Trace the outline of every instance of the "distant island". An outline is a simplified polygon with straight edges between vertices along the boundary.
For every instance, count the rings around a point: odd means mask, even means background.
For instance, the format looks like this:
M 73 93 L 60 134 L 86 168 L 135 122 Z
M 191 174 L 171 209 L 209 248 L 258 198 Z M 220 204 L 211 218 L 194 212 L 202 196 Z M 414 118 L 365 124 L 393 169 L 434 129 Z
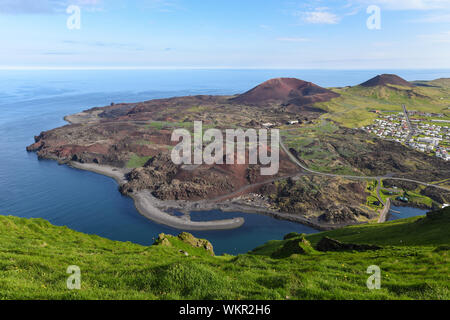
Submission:
M 52 159 L 79 169 L 92 171 L 112 177 L 119 183 L 120 192 L 135 199 L 136 207 L 141 214 L 159 223 L 183 230 L 213 230 L 239 228 L 245 221 L 239 218 L 216 221 L 194 222 L 189 219 L 189 212 L 213 209 L 267 214 L 275 217 L 305 224 L 323 230 L 380 220 L 390 202 L 423 208 L 437 209 L 450 202 L 450 165 L 445 155 L 450 149 L 449 139 L 450 131 L 446 124 L 450 119 L 450 79 L 409 82 L 395 75 L 380 75 L 358 86 L 327 89 L 306 81 L 290 78 L 272 79 L 242 94 L 233 96 L 193 96 L 154 100 L 137 103 L 113 103 L 109 106 L 93 108 L 64 118 L 71 124 L 39 134 L 27 150 L 38 154 L 39 158 Z M 175 144 L 171 140 L 172 131 L 180 127 L 192 132 L 194 121 L 202 121 L 206 128 L 277 128 L 281 131 L 280 169 L 277 175 L 269 177 L 260 175 L 259 165 L 225 164 L 186 166 L 173 164 L 169 156 Z M 414 143 L 427 138 L 426 124 L 433 127 L 435 149 L 420 150 Z M 393 136 L 373 130 L 381 117 L 391 122 Z M 408 122 L 410 114 L 417 114 L 415 123 Z M 183 213 L 181 217 L 174 214 L 175 211 Z

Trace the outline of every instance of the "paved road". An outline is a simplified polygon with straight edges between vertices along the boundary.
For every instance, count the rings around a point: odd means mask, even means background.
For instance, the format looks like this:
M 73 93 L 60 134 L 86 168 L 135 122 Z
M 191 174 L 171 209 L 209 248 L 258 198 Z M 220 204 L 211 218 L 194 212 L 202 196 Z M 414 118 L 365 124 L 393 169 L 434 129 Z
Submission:
M 450 188 L 443 187 L 438 185 L 428 183 L 411 179 L 402 178 L 398 178 L 387 176 L 362 176 L 340 175 L 336 174 L 324 173 L 312 170 L 308 168 L 299 161 L 289 150 L 284 144 L 280 137 L 280 146 L 293 162 L 301 168 L 307 172 L 317 175 L 332 177 L 339 177 L 348 179 L 359 180 L 378 180 L 385 179 L 401 181 L 412 182 L 422 185 L 436 188 L 450 192 Z
M 403 110 L 404 113 L 406 118 L 409 131 L 409 133 L 406 139 L 407 144 L 412 138 L 414 134 L 414 132 L 412 124 L 410 120 L 410 118 L 407 110 L 406 105 L 403 104 L 402 106 Z

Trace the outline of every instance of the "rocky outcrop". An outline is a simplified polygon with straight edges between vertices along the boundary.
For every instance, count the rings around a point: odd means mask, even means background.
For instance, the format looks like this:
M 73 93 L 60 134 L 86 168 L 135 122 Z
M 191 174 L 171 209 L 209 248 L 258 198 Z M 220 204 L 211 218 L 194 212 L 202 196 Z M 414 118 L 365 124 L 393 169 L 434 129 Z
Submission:
M 450 201 L 450 192 L 440 189 L 432 187 L 427 187 L 421 191 L 421 194 L 426 196 L 437 202 L 441 204 L 448 204 Z M 406 189 L 409 190 L 415 190 L 413 189 Z
M 210 254 L 214 256 L 213 246 L 212 245 L 208 240 L 195 238 L 192 234 L 184 232 L 177 237 L 182 241 L 190 245 L 197 248 L 202 248 L 209 252 Z
M 147 162 L 143 167 L 132 170 L 127 176 L 128 182 L 121 186 L 120 190 L 125 196 L 141 190 L 150 190 L 155 197 L 164 200 L 194 200 L 203 199 L 226 192 L 232 192 L 234 186 L 231 181 L 224 176 L 209 170 L 205 170 L 191 173 L 181 172 L 180 167 L 175 165 L 168 154 L 159 154 Z
M 132 170 L 126 177 L 128 181 L 127 183 L 121 186 L 120 191 L 125 195 L 142 190 L 156 190 L 165 184 L 169 184 L 177 173 L 179 169 L 171 160 L 169 155 L 160 153 L 148 161 L 143 167 Z
M 380 250 L 383 248 L 375 245 L 357 244 L 355 244 L 343 243 L 337 240 L 329 238 L 330 237 L 323 237 L 316 246 L 316 250 L 324 252 L 333 251 L 361 251 Z
M 280 259 L 289 257 L 295 254 L 299 254 L 303 255 L 310 254 L 314 251 L 309 241 L 303 236 L 299 238 L 295 239 L 286 241 L 281 248 L 272 253 L 271 257 L 276 259 Z
M 318 176 L 304 176 L 296 181 L 289 179 L 268 185 L 262 187 L 260 192 L 268 197 L 270 203 L 280 211 L 293 214 L 315 216 L 319 223 L 332 224 L 336 225 L 345 224 L 352 224 L 357 222 L 361 219 L 369 219 L 374 217 L 376 213 L 360 206 L 366 201 L 367 195 L 364 182 L 356 182 L 339 178 L 324 177 Z
M 162 233 L 155 242 L 154 245 L 166 246 L 167 247 L 172 247 L 173 245 L 171 241 L 173 239 L 179 240 L 186 244 L 187 244 L 194 248 L 199 248 L 203 249 L 213 256 L 215 255 L 212 244 L 207 240 L 203 239 L 199 239 L 195 237 L 189 233 L 183 232 L 176 237 Z
M 358 221 L 357 217 L 361 215 L 368 215 L 362 210 L 357 208 L 347 207 L 342 205 L 338 207 L 331 207 L 323 214 L 319 216 L 319 221 L 329 224 L 347 224 L 350 222 L 356 222 Z

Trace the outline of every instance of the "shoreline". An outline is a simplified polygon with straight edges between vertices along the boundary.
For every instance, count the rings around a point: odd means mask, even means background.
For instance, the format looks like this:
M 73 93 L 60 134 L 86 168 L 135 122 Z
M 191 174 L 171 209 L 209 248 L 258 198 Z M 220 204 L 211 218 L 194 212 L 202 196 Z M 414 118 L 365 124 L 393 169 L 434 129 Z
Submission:
M 224 213 L 231 212 L 240 212 L 248 214 L 262 214 L 279 220 L 288 221 L 301 224 L 317 230 L 318 232 L 334 230 L 349 226 L 364 224 L 368 222 L 329 224 L 320 223 L 311 219 L 289 213 L 273 211 L 266 208 L 250 206 L 239 202 L 239 199 L 226 200 L 222 202 L 218 202 L 211 200 L 190 201 L 182 200 L 160 200 L 153 196 L 149 190 L 141 190 L 128 196 L 133 199 L 135 207 L 139 214 L 156 223 L 180 230 L 189 231 L 211 231 L 230 230 L 239 228 L 245 224 L 245 218 L 237 218 L 209 221 L 191 221 L 189 215 L 191 211 L 201 212 L 213 210 L 219 210 Z M 83 164 L 78 162 L 71 161 L 64 164 L 76 169 L 92 172 L 109 177 L 115 180 L 119 186 L 127 182 L 126 175 L 131 169 L 120 168 L 92 163 L 87 163 Z M 428 208 L 420 207 L 396 202 L 392 200 L 391 204 L 397 206 L 418 208 L 423 210 Z M 378 223 L 389 221 L 390 212 L 386 212 L 384 219 L 378 216 Z M 168 212 L 175 210 L 179 211 L 185 215 L 179 217 Z
M 179 218 L 161 210 L 161 207 L 169 209 L 170 207 L 164 205 L 164 201 L 155 198 L 148 190 L 144 190 L 131 194 L 130 196 L 134 201 L 135 207 L 140 214 L 148 219 L 160 224 L 180 230 L 193 231 L 202 231 L 227 230 L 236 229 L 242 226 L 245 222 L 244 218 L 237 218 L 221 220 L 198 222 L 191 221 L 188 217 Z M 73 168 L 80 170 L 88 171 L 103 175 L 112 178 L 120 185 L 121 185 L 127 182 L 125 176 L 129 171 L 129 170 L 94 164 L 83 164 L 75 162 L 69 162 L 68 165 Z
M 154 197 L 149 190 L 143 190 L 129 195 L 133 199 L 137 211 L 144 217 L 157 223 L 181 230 L 192 231 L 212 231 L 237 229 L 245 223 L 245 218 L 237 218 L 211 221 L 197 222 L 191 221 L 188 214 L 193 211 L 200 212 L 214 210 L 219 210 L 225 213 L 230 212 L 240 212 L 250 214 L 262 214 L 277 219 L 301 224 L 312 228 L 318 231 L 328 231 L 337 229 L 354 224 L 321 224 L 313 220 L 296 215 L 272 211 L 265 208 L 250 206 L 231 200 L 218 203 L 214 201 L 206 200 L 194 201 L 178 200 L 161 200 Z M 132 170 L 90 163 L 84 164 L 72 161 L 67 164 L 73 168 L 92 172 L 113 178 L 117 182 L 119 186 L 127 182 L 125 175 Z M 173 216 L 168 211 L 178 210 L 186 215 L 180 217 Z
M 230 230 L 240 228 L 245 222 L 245 218 L 238 218 L 199 222 L 190 220 L 190 212 L 200 212 L 214 210 L 219 210 L 225 213 L 230 212 L 240 212 L 248 214 L 262 214 L 277 219 L 301 224 L 313 228 L 319 232 L 334 230 L 349 226 L 363 224 L 367 222 L 353 223 L 327 224 L 320 223 L 311 219 L 288 213 L 278 212 L 259 207 L 255 207 L 240 203 L 236 200 L 229 200 L 218 203 L 214 201 L 206 200 L 194 201 L 178 200 L 160 200 L 153 196 L 149 190 L 144 190 L 131 194 L 129 197 L 133 199 L 135 207 L 139 214 L 156 223 L 180 230 L 189 231 L 211 231 Z M 84 164 L 72 161 L 65 164 L 71 167 L 80 170 L 88 171 L 109 177 L 115 180 L 119 186 L 127 182 L 125 175 L 132 170 L 90 163 Z M 178 217 L 167 212 L 177 210 L 185 215 Z M 386 215 L 386 221 L 388 221 L 389 211 Z M 403 204 L 404 207 L 415 207 Z M 393 201 L 392 205 L 397 205 Z

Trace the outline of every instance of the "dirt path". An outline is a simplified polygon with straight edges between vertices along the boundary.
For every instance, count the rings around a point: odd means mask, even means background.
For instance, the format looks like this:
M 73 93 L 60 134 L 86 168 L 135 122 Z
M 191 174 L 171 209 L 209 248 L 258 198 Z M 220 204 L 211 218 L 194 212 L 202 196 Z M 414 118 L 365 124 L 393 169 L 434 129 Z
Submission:
M 377 196 L 379 200 L 383 205 L 384 206 L 386 206 L 386 204 L 383 200 L 381 196 L 381 188 L 382 180 L 380 179 L 377 180 L 378 184 L 377 182 L 377 186 L 376 193 L 377 191 Z

